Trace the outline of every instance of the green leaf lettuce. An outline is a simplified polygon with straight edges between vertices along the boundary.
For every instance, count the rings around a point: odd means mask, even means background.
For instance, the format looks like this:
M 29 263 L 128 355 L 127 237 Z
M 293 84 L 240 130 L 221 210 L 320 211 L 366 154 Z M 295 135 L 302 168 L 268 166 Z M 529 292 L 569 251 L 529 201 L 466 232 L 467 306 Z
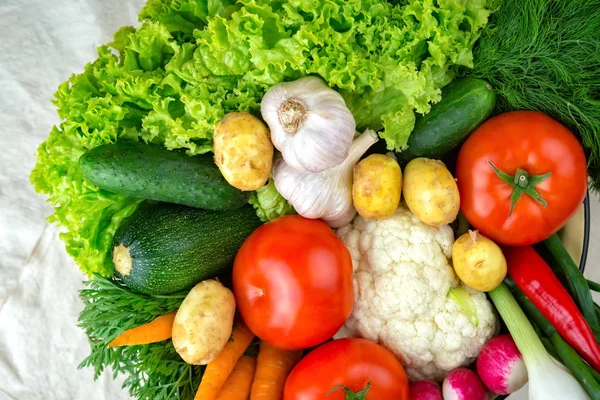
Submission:
M 294 214 L 295 211 L 292 205 L 286 200 L 281 195 L 276 189 L 272 179 L 271 178 L 267 184 L 253 193 L 250 199 L 250 202 L 256 210 L 258 217 L 264 222 L 271 220 L 283 215 Z

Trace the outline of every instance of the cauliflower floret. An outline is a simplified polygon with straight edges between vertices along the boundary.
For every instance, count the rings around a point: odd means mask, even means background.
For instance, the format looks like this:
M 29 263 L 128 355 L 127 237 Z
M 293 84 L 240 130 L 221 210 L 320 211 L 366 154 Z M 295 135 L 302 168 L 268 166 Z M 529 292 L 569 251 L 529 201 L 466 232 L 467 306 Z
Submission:
M 454 237 L 450 226 L 436 228 L 423 223 L 408 210 L 400 207 L 395 215 L 388 219 L 377 221 L 368 221 L 358 216 L 349 224 L 337 230 L 337 234 L 349 250 L 352 258 L 355 302 L 351 316 L 335 337 L 363 337 L 379 343 L 391 350 L 402 361 L 410 380 L 430 379 L 441 380 L 453 369 L 471 363 L 477 356 L 485 343 L 497 333 L 498 323 L 492 306 L 484 294 L 461 285 L 473 299 L 477 318 L 462 309 L 448 294 L 451 288 L 459 286 L 459 281 L 455 275 L 450 261 Z

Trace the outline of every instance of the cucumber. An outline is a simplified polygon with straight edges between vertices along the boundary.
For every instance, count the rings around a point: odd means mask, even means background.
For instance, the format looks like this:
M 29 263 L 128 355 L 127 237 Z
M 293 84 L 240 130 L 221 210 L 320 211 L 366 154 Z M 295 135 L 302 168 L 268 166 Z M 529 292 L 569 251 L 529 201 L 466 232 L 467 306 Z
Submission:
M 229 210 L 241 207 L 249 200 L 250 192 L 243 192 L 229 185 L 214 162 L 212 154 L 190 156 L 179 150 L 170 151 L 159 145 L 128 141 L 120 141 L 114 144 L 101 145 L 92 149 L 80 157 L 79 164 L 85 178 L 95 185 L 108 191 L 146 199 L 161 201 L 212 210 Z
M 463 142 L 471 132 L 487 119 L 495 107 L 496 97 L 490 85 L 484 80 L 473 78 L 464 78 L 453 81 L 442 89 L 442 100 L 431 107 L 431 111 L 426 115 L 417 117 L 414 129 L 409 138 L 407 149 L 397 153 L 398 160 L 402 165 L 417 157 L 423 157 L 439 159 Z
M 114 236 L 112 258 L 115 265 L 115 275 L 121 279 L 125 285 L 137 292 L 154 295 L 167 294 L 191 287 L 202 280 L 214 277 L 226 271 L 231 267 L 237 252 L 246 238 L 261 224 L 252 206 L 248 205 L 232 211 L 212 211 L 165 203 L 158 203 L 150 205 L 143 205 L 118 228 Z

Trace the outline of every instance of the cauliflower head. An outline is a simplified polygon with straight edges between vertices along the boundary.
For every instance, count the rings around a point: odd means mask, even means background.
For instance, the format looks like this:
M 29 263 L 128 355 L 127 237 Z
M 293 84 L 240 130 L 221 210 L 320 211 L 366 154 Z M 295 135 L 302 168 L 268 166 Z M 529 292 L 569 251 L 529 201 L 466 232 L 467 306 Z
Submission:
M 451 265 L 451 254 L 454 238 L 452 229 L 448 226 L 436 228 L 423 223 L 408 210 L 399 207 L 395 215 L 387 220 L 370 221 L 358 216 L 349 224 L 337 230 L 337 234 L 348 248 L 352 258 L 355 302 L 351 316 L 335 337 L 362 337 L 379 343 L 389 349 L 402 361 L 410 380 L 432 379 L 441 380 L 453 369 L 473 362 L 485 343 L 498 332 L 498 324 L 494 310 L 484 293 L 478 292 L 460 284 Z M 455 287 L 463 287 L 471 308 L 469 313 L 448 293 Z

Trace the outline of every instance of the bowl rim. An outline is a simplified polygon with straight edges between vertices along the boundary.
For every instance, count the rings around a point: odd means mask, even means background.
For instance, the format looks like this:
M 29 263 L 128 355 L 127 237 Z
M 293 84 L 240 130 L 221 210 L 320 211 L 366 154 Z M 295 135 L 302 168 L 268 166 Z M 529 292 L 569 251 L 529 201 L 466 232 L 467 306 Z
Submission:
M 579 264 L 579 268 L 583 273 L 585 270 L 589 246 L 591 227 L 591 215 L 589 190 L 588 190 L 584 199 L 584 233 L 582 253 Z

